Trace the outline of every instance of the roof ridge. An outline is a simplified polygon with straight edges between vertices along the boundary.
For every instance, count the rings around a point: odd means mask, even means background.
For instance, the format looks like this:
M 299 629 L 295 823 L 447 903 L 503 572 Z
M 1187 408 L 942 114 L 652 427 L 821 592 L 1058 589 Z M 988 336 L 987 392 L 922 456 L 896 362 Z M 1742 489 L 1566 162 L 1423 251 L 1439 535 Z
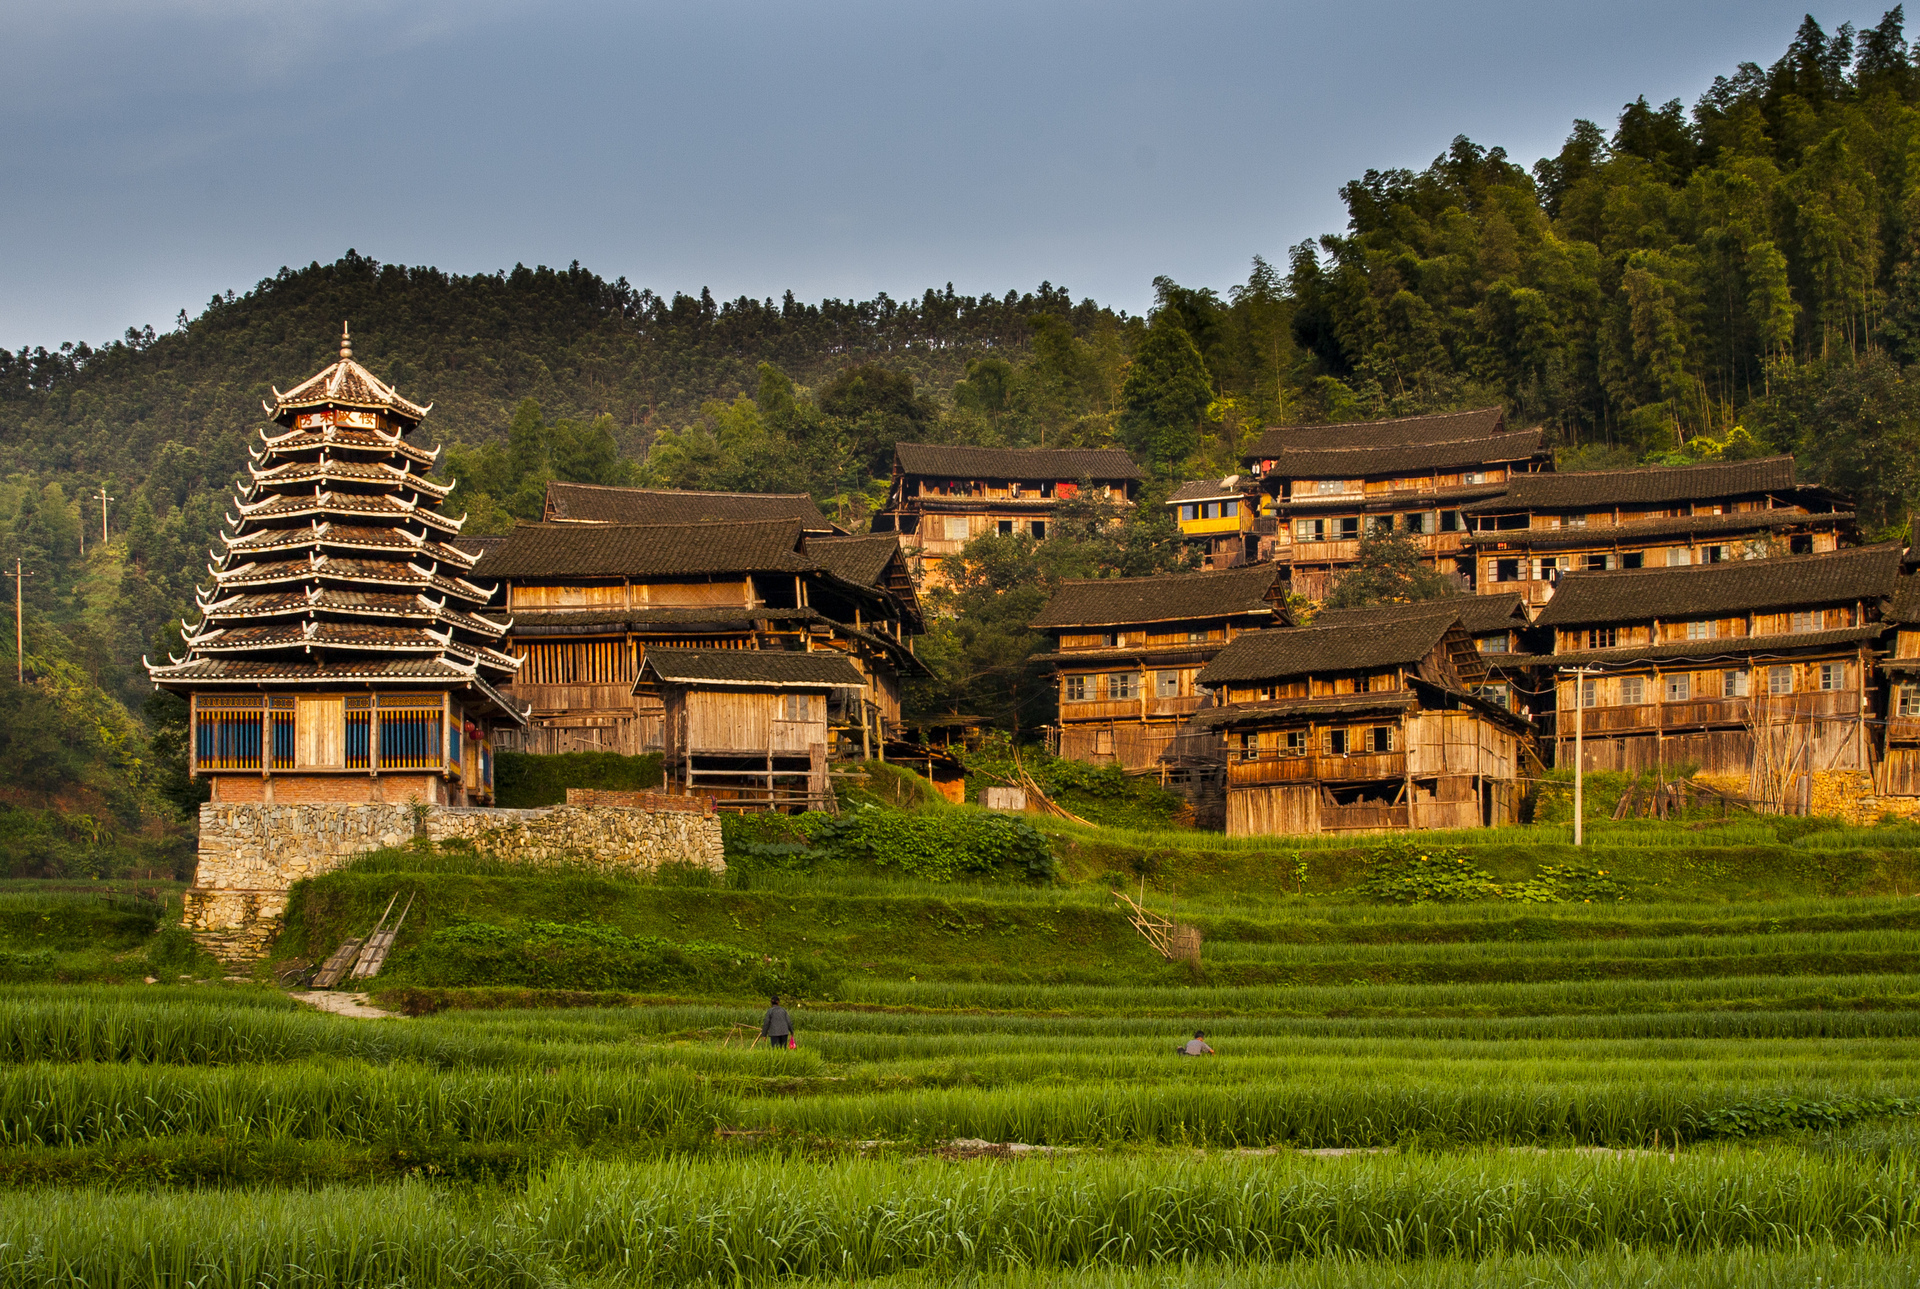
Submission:
M 548 486 L 653 495 L 725 497 L 761 497 L 783 499 L 807 498 L 811 501 L 811 494 L 806 492 L 778 493 L 697 489 L 657 488 L 623 485 L 605 485 L 557 480 L 550 480 Z
M 1272 561 L 1264 561 L 1225 569 L 1215 569 L 1174 571 L 1131 577 L 1103 578 L 1078 578 L 1062 579 L 1058 585 L 1062 586 L 1079 585 L 1109 586 L 1169 579 L 1179 579 L 1185 581 L 1245 574 L 1251 570 L 1267 569 L 1277 574 L 1281 565 Z
M 1433 420 L 1482 414 L 1491 411 L 1498 411 L 1504 416 L 1505 409 L 1503 404 L 1490 404 L 1485 406 L 1446 412 L 1432 412 L 1366 420 L 1318 423 L 1299 423 L 1273 424 L 1262 426 L 1261 431 L 1298 429 L 1329 430 L 1351 426 L 1392 424 L 1424 420 Z
M 1682 575 L 1692 573 L 1725 572 L 1758 564 L 1775 564 L 1808 561 L 1830 561 L 1840 557 L 1855 557 L 1892 551 L 1905 551 L 1904 543 L 1891 541 L 1853 547 L 1844 547 L 1831 551 L 1768 557 L 1758 560 L 1727 560 L 1705 563 L 1608 570 L 1572 570 L 1565 575 L 1568 580 L 1576 577 L 1593 580 L 1636 577 L 1650 575 Z
M 1593 470 L 1552 471 L 1552 477 L 1559 479 L 1689 470 L 1718 467 L 1754 466 L 1783 461 L 1798 463 L 1792 453 L 1777 453 L 1765 456 L 1735 460 L 1716 460 L 1684 463 L 1679 465 L 1666 465 L 1656 464 Z

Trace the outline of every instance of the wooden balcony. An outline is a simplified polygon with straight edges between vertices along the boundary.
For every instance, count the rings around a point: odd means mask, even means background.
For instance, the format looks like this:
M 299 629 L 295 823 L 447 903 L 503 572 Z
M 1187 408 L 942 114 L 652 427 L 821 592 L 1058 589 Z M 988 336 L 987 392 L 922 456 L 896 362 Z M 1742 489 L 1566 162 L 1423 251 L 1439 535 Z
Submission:
M 1377 831 L 1409 828 L 1408 806 L 1364 804 L 1330 806 L 1322 803 L 1319 814 L 1322 832 L 1357 831 Z
M 1583 719 L 1585 736 L 1625 734 L 1673 733 L 1716 727 L 1741 727 L 1753 722 L 1787 722 L 1817 717 L 1828 720 L 1854 719 L 1860 712 L 1858 691 L 1822 691 L 1760 698 L 1700 698 L 1687 701 L 1585 709 Z M 1576 717 L 1572 709 L 1559 713 L 1558 732 L 1562 739 L 1573 738 Z
M 1310 781 L 1334 782 L 1387 780 L 1405 778 L 1406 760 L 1404 753 L 1374 753 L 1345 756 L 1264 757 L 1257 759 L 1229 761 L 1228 783 L 1232 785 L 1251 785 L 1265 783 Z

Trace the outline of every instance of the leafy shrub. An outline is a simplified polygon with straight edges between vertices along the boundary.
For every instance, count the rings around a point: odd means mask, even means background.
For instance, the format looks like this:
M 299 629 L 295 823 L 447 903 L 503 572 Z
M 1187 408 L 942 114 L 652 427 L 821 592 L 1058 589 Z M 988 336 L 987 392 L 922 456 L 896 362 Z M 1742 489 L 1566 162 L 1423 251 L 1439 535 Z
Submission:
M 419 983 L 444 986 L 511 985 L 564 989 L 675 990 L 692 992 L 819 995 L 831 984 L 818 968 L 715 942 L 629 935 L 607 924 L 576 924 L 536 921 L 521 928 L 509 928 L 483 922 L 469 922 L 438 929 L 417 946 L 393 958 L 392 975 Z
M 1355 889 L 1356 893 L 1387 903 L 1471 901 L 1498 898 L 1501 890 L 1491 874 L 1469 863 L 1457 847 L 1422 846 L 1412 841 L 1397 840 L 1374 847 L 1364 859 L 1366 877 Z
M 1536 903 L 1560 903 L 1626 899 L 1626 885 L 1607 871 L 1574 864 L 1547 864 L 1533 878 L 1503 884 L 1490 873 L 1470 863 L 1458 846 L 1423 846 L 1412 840 L 1394 840 L 1374 847 L 1364 858 L 1366 875 L 1354 892 L 1385 903 L 1448 902 L 1486 900 L 1507 900 Z
M 970 811 L 920 815 L 908 815 L 865 806 L 827 824 L 817 835 L 814 847 L 832 859 L 875 867 L 930 881 L 950 881 L 964 875 L 1020 875 L 1034 881 L 1052 881 L 1056 863 L 1044 837 L 1024 820 L 1006 815 Z
M 658 753 L 635 757 L 609 752 L 576 752 L 553 755 L 501 752 L 495 757 L 495 800 L 501 807 L 524 808 L 564 803 L 566 788 L 590 788 L 623 791 L 641 791 L 660 788 L 662 781 L 662 758 Z
M 1165 790 L 1152 777 L 1129 775 L 1117 764 L 1100 765 L 1056 757 L 1039 745 L 1017 748 L 1018 763 L 1051 799 L 1092 822 L 1103 826 L 1148 829 L 1165 829 L 1187 805 L 1181 795 Z M 989 736 L 979 749 L 961 754 L 969 776 L 969 798 L 977 800 L 981 786 L 1013 781 L 1016 773 L 1016 749 L 1005 733 Z
M 1697 1139 L 1744 1138 L 1798 1130 L 1840 1128 L 1867 1118 L 1920 1115 L 1920 1097 L 1852 1098 L 1818 1101 L 1794 1097 L 1780 1097 L 1723 1107 L 1694 1118 L 1685 1125 L 1689 1135 Z

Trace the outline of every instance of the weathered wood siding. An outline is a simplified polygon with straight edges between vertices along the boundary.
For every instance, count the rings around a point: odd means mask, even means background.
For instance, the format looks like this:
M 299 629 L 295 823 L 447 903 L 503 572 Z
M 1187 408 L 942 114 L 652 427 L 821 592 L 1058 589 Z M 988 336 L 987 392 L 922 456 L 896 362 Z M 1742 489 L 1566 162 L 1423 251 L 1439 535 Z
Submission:
M 750 691 L 695 691 L 686 695 L 686 746 L 681 749 L 695 754 L 780 755 L 807 755 L 812 745 L 828 743 L 825 695 Z M 789 702 L 798 703 L 801 719 L 788 719 Z

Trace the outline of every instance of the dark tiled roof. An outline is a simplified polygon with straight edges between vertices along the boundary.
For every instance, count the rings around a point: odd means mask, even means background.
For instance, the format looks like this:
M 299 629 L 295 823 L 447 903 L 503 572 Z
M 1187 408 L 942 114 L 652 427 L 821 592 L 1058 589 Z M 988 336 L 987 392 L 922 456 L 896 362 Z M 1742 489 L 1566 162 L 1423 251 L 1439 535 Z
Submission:
M 613 487 L 551 481 L 547 486 L 546 513 L 547 519 L 623 524 L 674 524 L 792 519 L 801 521 L 809 532 L 829 533 L 839 531 L 820 511 L 809 494 L 770 494 L 711 492 Z
M 450 539 L 449 544 L 469 555 L 478 557 L 496 549 L 507 540 L 505 535 L 483 535 L 463 536 Z
M 1785 610 L 1792 607 L 1880 600 L 1893 594 L 1902 551 L 1897 545 L 1880 545 L 1821 554 L 1667 568 L 1567 574 L 1536 619 L 1536 625 L 1557 627 L 1593 623 L 1698 617 L 1737 612 Z
M 642 674 L 650 672 L 666 683 L 715 685 L 729 687 L 829 688 L 838 687 L 864 688 L 865 682 L 858 671 L 838 652 L 777 652 L 773 651 L 676 649 L 655 646 L 647 649 Z
M 1542 510 L 1701 501 L 1789 491 L 1796 486 L 1794 457 L 1787 455 L 1735 462 L 1709 462 L 1677 467 L 1644 467 L 1620 470 L 1515 475 L 1503 497 L 1466 508 L 1475 511 Z
M 1485 465 L 1528 460 L 1542 452 L 1543 431 L 1536 429 L 1484 438 L 1442 443 L 1371 447 L 1311 449 L 1284 449 L 1270 457 L 1275 463 L 1270 474 L 1289 479 L 1347 479 L 1420 473 L 1450 473 Z
M 1168 504 L 1208 500 L 1238 498 L 1255 482 L 1252 476 L 1232 475 L 1221 479 L 1200 480 L 1183 484 L 1168 496 Z
M 1199 675 L 1196 682 L 1205 686 L 1233 682 L 1275 680 L 1297 676 L 1411 665 L 1426 657 L 1439 645 L 1458 617 L 1445 611 L 1350 626 L 1293 628 L 1263 631 L 1240 636 L 1223 648 Z
M 1826 648 L 1875 639 L 1890 628 L 1884 622 L 1864 626 L 1815 632 L 1668 642 L 1658 645 L 1641 645 L 1602 650 L 1579 651 L 1537 658 L 1534 664 L 1560 667 L 1622 665 L 1671 659 L 1744 659 L 1754 656 Z
M 900 469 L 907 475 L 1018 481 L 1137 480 L 1145 477 L 1127 454 L 1119 449 L 1040 449 L 994 448 L 898 443 L 895 450 Z
M 1920 625 L 1920 575 L 1909 574 L 1899 578 L 1892 602 L 1885 615 L 1888 620 L 1905 625 Z
M 899 537 L 895 532 L 845 537 L 810 537 L 806 543 L 806 552 L 821 568 L 845 581 L 861 586 L 878 586 L 891 560 L 899 551 Z
M 1517 592 L 1485 595 L 1462 594 L 1435 600 L 1405 604 L 1389 604 L 1357 608 L 1323 609 L 1312 618 L 1311 626 L 1352 626 L 1395 621 L 1412 616 L 1423 616 L 1438 611 L 1450 611 L 1458 616 L 1466 630 L 1475 635 L 1529 625 L 1523 596 Z
M 799 553 L 802 531 L 800 521 L 790 519 L 748 523 L 638 525 L 561 522 L 518 525 L 501 546 L 487 553 L 473 571 L 477 578 L 560 579 L 717 575 L 764 571 L 797 572 L 814 569 L 814 562 Z
M 1804 513 L 1785 510 L 1763 510 L 1721 515 L 1706 515 L 1554 529 L 1485 530 L 1465 536 L 1466 544 L 1482 551 L 1502 545 L 1518 549 L 1568 549 L 1617 546 L 1674 536 L 1706 536 L 1760 533 L 1804 525 L 1828 525 L 1853 522 L 1853 512 Z
M 1234 569 L 1148 577 L 1065 581 L 1031 625 L 1039 629 L 1180 621 L 1272 612 L 1266 596 L 1282 573 L 1274 564 L 1257 564 Z
M 1285 450 L 1390 447 L 1445 443 L 1471 439 L 1486 439 L 1501 433 L 1504 428 L 1504 412 L 1498 406 L 1463 412 L 1437 414 L 1348 423 L 1267 427 L 1244 459 L 1261 460 L 1275 457 Z

